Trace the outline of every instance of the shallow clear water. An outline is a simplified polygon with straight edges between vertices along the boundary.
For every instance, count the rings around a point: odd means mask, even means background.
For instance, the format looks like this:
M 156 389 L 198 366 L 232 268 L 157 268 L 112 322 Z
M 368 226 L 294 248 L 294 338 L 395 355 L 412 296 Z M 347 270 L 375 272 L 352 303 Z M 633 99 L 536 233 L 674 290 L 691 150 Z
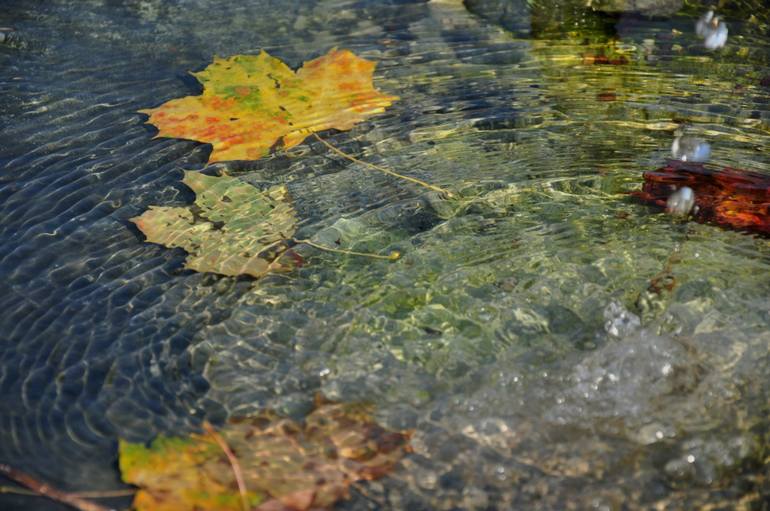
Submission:
M 769 174 L 770 88 L 761 81 L 770 74 L 767 16 L 746 4 L 726 13 L 731 35 L 726 48 L 710 53 L 694 34 L 697 6 L 671 18 L 605 17 L 540 3 L 508 2 L 503 17 L 496 1 L 459 2 L 362 1 L 108 1 L 5 1 L 0 24 L 16 29 L 0 46 L 0 271 L 4 284 L 0 321 L 0 459 L 67 489 L 119 488 L 115 439 L 147 440 L 160 432 L 190 432 L 205 418 L 214 422 L 268 407 L 301 419 L 318 390 L 335 400 L 371 400 L 385 426 L 415 429 L 414 451 L 390 478 L 358 485 L 343 509 L 694 509 L 709 504 L 763 510 L 770 491 L 767 475 L 770 348 L 770 243 L 768 239 L 676 219 L 630 200 L 626 192 L 640 188 L 642 172 L 664 165 L 678 127 L 711 144 L 710 166 L 735 166 Z M 156 138 L 137 110 L 201 91 L 187 71 L 203 69 L 214 57 L 267 50 L 294 67 L 336 45 L 378 62 L 375 85 L 402 98 L 386 112 L 346 132 L 325 137 L 349 153 L 459 192 L 454 202 L 333 156 L 318 142 L 263 160 L 212 165 L 260 186 L 286 182 L 301 220 L 299 236 L 356 250 L 404 253 L 398 262 L 373 261 L 297 248 L 308 264 L 289 274 L 252 281 L 184 271 L 184 253 L 147 243 L 129 220 L 154 204 L 189 204 L 194 197 L 180 182 L 183 171 L 204 169 L 210 147 L 190 141 Z M 61 509 L 37 498 L 3 496 L 2 509 Z M 596 65 L 591 55 L 623 55 L 623 65 Z

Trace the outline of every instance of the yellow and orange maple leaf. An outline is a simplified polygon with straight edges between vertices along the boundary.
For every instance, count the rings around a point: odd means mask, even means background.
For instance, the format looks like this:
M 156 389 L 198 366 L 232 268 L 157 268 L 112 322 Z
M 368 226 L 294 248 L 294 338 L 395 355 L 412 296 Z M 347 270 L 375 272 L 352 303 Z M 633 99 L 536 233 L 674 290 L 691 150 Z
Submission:
M 156 108 L 139 111 L 150 116 L 148 122 L 159 129 L 158 136 L 190 139 L 210 143 L 213 148 L 209 161 L 257 159 L 266 155 L 277 142 L 287 149 L 298 145 L 310 134 L 328 129 L 348 130 L 368 117 L 382 112 L 399 97 L 378 92 L 373 85 L 375 63 L 359 57 L 347 50 L 332 49 L 325 55 L 305 63 L 296 73 L 280 60 L 263 51 L 258 55 L 238 55 L 223 59 L 218 58 L 204 70 L 193 74 L 204 86 L 203 94 L 171 100 Z

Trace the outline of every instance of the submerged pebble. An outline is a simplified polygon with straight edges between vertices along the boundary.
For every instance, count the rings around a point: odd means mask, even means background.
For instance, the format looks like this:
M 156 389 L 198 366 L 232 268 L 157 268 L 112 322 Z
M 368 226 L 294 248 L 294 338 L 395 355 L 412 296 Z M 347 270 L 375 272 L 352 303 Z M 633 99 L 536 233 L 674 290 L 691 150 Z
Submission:
M 11 40 L 11 34 L 16 30 L 10 27 L 0 27 L 0 44 L 3 44 Z

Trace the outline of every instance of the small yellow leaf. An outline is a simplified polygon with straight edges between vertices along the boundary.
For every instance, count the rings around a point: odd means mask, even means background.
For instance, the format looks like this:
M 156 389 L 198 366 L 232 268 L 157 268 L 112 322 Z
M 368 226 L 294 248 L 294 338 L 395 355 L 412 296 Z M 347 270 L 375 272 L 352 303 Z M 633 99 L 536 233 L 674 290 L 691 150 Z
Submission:
M 186 172 L 183 182 L 196 193 L 194 208 L 152 206 L 140 216 L 131 219 L 145 235 L 148 241 L 170 247 L 181 247 L 187 252 L 186 267 L 199 272 L 212 272 L 230 276 L 245 275 L 260 277 L 267 273 L 282 268 L 275 260 L 282 253 L 283 241 L 292 236 L 296 229 L 297 218 L 294 210 L 288 202 L 288 193 L 285 186 L 277 186 L 262 192 L 234 177 L 214 177 L 194 172 Z

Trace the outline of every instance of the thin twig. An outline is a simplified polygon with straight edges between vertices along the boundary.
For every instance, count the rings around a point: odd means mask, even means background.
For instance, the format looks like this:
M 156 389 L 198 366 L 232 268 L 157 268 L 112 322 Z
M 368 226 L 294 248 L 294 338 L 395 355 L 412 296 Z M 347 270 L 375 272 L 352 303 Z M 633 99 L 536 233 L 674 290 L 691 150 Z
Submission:
M 206 431 L 216 442 L 225 454 L 229 462 L 235 477 L 239 492 L 241 501 L 241 506 L 243 511 L 249 511 L 247 490 L 240 465 L 239 461 L 222 436 L 218 434 L 208 422 L 204 422 L 203 427 Z
M 86 491 L 74 492 L 73 495 L 84 498 L 115 498 L 131 496 L 135 495 L 137 490 L 133 489 L 123 489 L 121 490 L 93 491 Z
M 18 487 L 4 486 L 0 486 L 0 494 L 14 494 L 28 496 L 41 497 L 41 495 L 37 493 L 27 489 Z
M 330 247 L 318 244 L 307 239 L 293 239 L 294 242 L 300 244 L 306 244 L 320 250 L 342 254 L 366 257 L 378 259 L 381 259 L 394 261 L 400 258 L 401 254 L 397 251 L 392 251 L 388 256 L 384 255 L 354 251 Z
M 65 492 L 54 488 L 45 483 L 38 480 L 33 477 L 6 464 L 0 464 L 0 474 L 21 484 L 29 488 L 38 495 L 61 502 L 82 511 L 112 511 L 110 509 L 84 499 L 74 494 Z
M 69 493 L 71 495 L 82 498 L 116 498 L 132 496 L 136 493 L 136 489 L 124 489 L 120 490 L 92 491 L 82 491 Z M 0 486 L 0 494 L 14 494 L 27 496 L 44 497 L 45 496 L 31 490 L 18 487 L 6 486 Z
M 315 132 L 313 134 L 317 140 L 318 140 L 335 153 L 353 162 L 369 167 L 394 177 L 408 181 L 445 195 L 450 198 L 454 197 L 453 193 L 447 190 L 418 179 L 400 174 L 378 165 L 361 160 L 344 152 L 322 138 Z

